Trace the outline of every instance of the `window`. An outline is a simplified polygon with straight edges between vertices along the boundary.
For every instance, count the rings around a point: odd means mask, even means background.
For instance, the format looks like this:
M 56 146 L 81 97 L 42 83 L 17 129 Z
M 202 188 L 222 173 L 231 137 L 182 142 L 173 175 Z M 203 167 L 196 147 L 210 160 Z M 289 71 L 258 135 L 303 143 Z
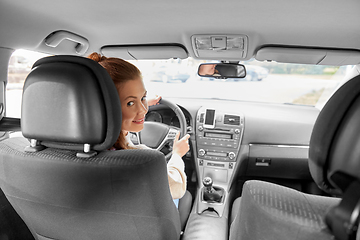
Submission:
M 199 98 L 206 99 L 220 99 L 238 101 L 244 101 L 293 104 L 315 106 L 321 102 L 326 102 L 336 88 L 341 84 L 344 77 L 352 66 L 341 66 L 343 67 L 294 64 L 288 64 L 272 62 L 259 62 L 255 60 L 246 61 L 240 63 L 245 65 L 247 73 L 246 77 L 242 79 L 220 79 L 200 77 L 197 74 L 197 70 L 200 63 L 209 62 L 220 62 L 218 61 L 203 61 L 189 58 L 184 60 L 176 59 L 151 61 L 145 60 L 130 61 L 139 68 L 142 73 L 144 82 L 148 91 L 150 97 L 157 95 L 164 97 L 188 98 L 195 99 Z M 35 61 L 48 55 L 40 53 L 23 50 L 18 50 L 13 53 L 9 62 L 8 71 L 8 82 L 6 92 L 6 116 L 21 118 L 21 101 L 23 84 L 25 79 Z
M 141 70 L 146 87 L 151 96 L 156 94 L 164 97 L 215 99 L 222 99 L 227 100 L 293 104 L 315 106 L 328 99 L 341 82 L 352 66 L 329 66 L 297 64 L 289 64 L 273 62 L 261 62 L 253 60 L 240 63 L 246 66 L 247 77 L 241 79 L 237 78 L 229 79 L 220 79 L 201 77 L 197 75 L 198 64 L 206 62 L 189 58 L 182 60 L 154 61 L 144 60 L 130 61 L 134 64 Z M 218 61 L 205 61 L 208 62 L 220 62 Z
M 9 62 L 8 69 L 8 81 L 6 91 L 6 116 L 9 117 L 21 118 L 21 108 L 22 90 L 24 82 L 27 76 L 30 71 L 33 64 L 39 59 L 49 55 L 25 50 L 16 50 L 12 55 Z

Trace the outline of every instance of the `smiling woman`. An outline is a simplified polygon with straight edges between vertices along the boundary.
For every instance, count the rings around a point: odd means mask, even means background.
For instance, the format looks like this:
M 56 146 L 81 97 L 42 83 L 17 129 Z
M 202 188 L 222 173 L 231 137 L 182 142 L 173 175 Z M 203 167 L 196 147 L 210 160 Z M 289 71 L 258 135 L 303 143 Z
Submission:
M 146 96 L 147 92 L 143 83 L 142 79 L 139 77 L 135 79 L 124 83 L 118 89 L 120 100 L 122 107 L 122 127 L 123 131 L 130 132 L 138 132 L 142 130 L 145 117 L 148 110 L 148 106 Z
M 110 150 L 139 149 L 148 149 L 150 148 L 142 144 L 138 145 L 134 145 L 131 140 L 130 132 L 137 133 L 144 129 L 145 116 L 148 111 L 147 93 L 139 69 L 132 64 L 119 58 L 108 58 L 97 53 L 92 53 L 87 57 L 99 63 L 109 74 L 114 83 L 118 93 L 121 105 L 122 121 L 120 134 L 116 142 Z M 168 169 L 168 178 L 170 191 L 176 205 L 178 207 L 178 202 L 184 195 L 186 191 L 186 175 L 184 171 L 184 163 L 181 158 L 189 151 L 189 147 L 188 140 L 190 136 L 188 134 L 179 140 L 179 131 L 174 139 L 173 148 L 173 154 L 167 165 Z M 155 105 L 160 98 L 158 98 L 156 102 L 152 101 Z

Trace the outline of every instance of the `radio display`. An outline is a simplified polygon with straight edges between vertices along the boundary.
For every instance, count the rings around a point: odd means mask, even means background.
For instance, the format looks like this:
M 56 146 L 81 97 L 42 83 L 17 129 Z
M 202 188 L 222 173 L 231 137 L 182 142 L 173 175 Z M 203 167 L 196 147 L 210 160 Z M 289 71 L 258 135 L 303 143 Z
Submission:
M 225 134 L 215 133 L 209 132 L 205 132 L 204 135 L 206 137 L 215 138 L 228 139 L 232 139 L 232 134 L 227 134 L 223 133 Z

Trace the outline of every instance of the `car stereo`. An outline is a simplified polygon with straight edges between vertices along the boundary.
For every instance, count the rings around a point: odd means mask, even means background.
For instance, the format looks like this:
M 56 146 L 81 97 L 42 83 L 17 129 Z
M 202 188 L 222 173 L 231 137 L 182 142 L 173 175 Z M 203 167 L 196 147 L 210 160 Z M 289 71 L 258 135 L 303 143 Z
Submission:
M 228 114 L 216 111 L 213 109 L 206 109 L 199 111 L 197 119 L 197 131 L 196 136 L 197 140 L 198 158 L 207 160 L 226 161 L 236 161 L 237 152 L 240 146 L 244 124 L 243 116 L 236 114 Z

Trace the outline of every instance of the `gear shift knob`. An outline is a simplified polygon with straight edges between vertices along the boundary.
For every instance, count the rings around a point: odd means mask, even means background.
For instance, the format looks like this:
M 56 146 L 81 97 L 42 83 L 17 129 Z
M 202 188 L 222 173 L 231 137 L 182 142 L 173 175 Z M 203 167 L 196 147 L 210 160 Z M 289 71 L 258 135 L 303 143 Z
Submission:
M 202 182 L 204 186 L 203 197 L 204 200 L 210 202 L 221 202 L 222 196 L 223 196 L 223 192 L 221 191 L 222 190 L 218 191 L 213 187 L 213 181 L 211 177 L 205 177 Z
M 205 188 L 209 191 L 211 191 L 213 183 L 213 180 L 209 177 L 205 177 L 203 180 L 203 184 Z

